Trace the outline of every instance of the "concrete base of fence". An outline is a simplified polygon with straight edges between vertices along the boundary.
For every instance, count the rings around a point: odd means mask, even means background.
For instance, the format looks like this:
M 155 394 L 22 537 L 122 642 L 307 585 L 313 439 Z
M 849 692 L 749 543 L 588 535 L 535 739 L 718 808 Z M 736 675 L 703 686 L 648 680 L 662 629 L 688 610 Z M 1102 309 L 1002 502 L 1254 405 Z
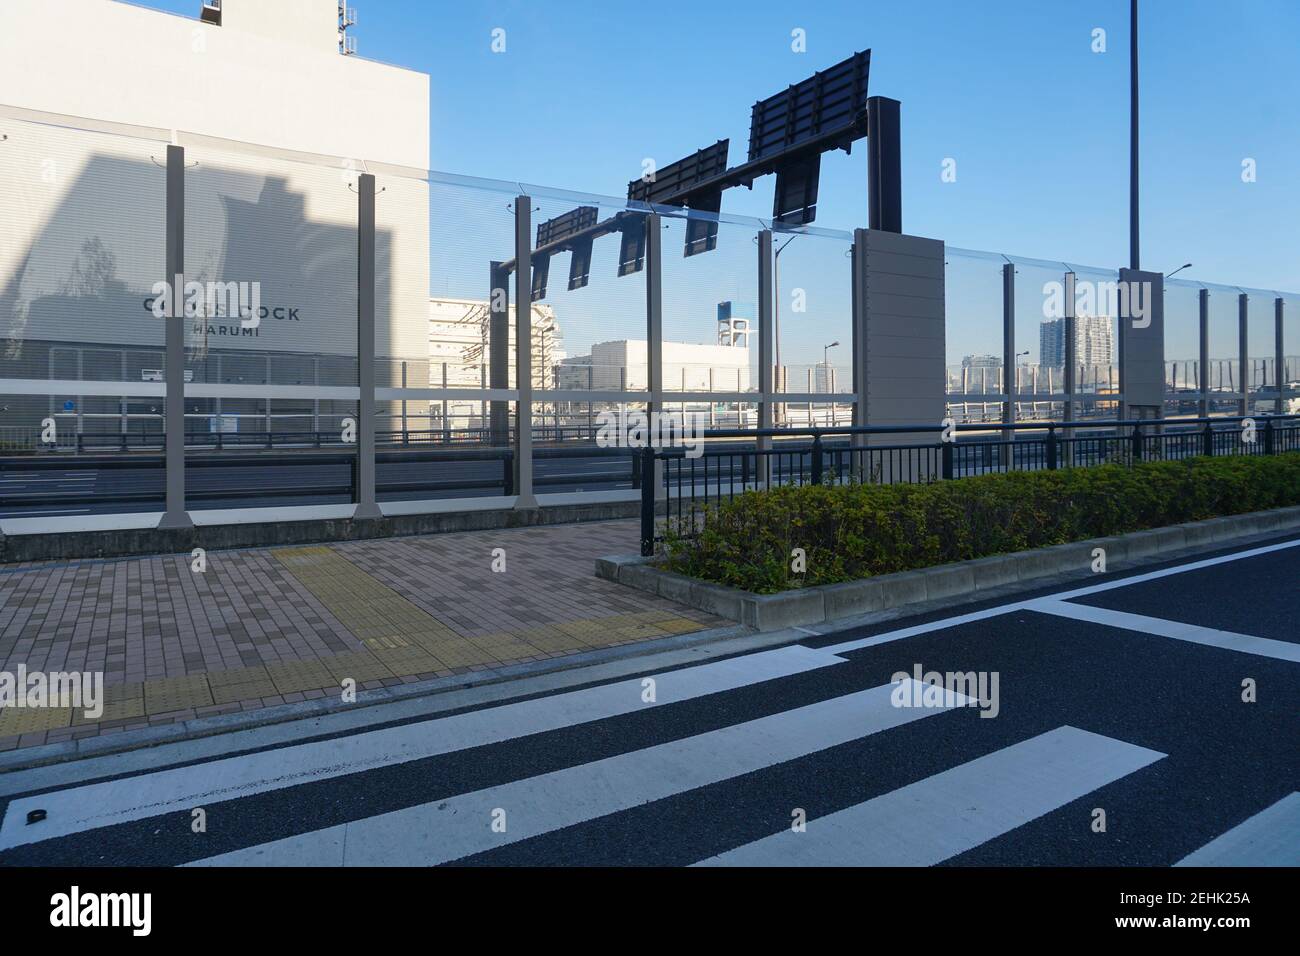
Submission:
M 938 599 L 971 599 L 982 592 L 1024 583 L 1029 590 L 1035 582 L 1064 573 L 1088 571 L 1093 566 L 1095 549 L 1104 549 L 1107 566 L 1147 561 L 1188 548 L 1226 544 L 1236 539 L 1300 529 L 1300 506 L 1219 518 L 898 573 L 844 583 L 797 589 L 767 596 L 698 580 L 655 567 L 653 558 L 614 556 L 596 560 L 596 575 L 765 631 L 826 622 Z
M 214 551 L 253 547 L 297 545 L 427 534 L 633 518 L 641 513 L 638 500 L 555 504 L 524 510 L 505 508 L 414 514 L 398 514 L 358 520 L 350 518 L 295 520 L 201 525 L 182 529 L 134 528 L 0 535 L 0 564 L 25 562 L 138 556 L 143 555 L 189 553 L 198 548 Z

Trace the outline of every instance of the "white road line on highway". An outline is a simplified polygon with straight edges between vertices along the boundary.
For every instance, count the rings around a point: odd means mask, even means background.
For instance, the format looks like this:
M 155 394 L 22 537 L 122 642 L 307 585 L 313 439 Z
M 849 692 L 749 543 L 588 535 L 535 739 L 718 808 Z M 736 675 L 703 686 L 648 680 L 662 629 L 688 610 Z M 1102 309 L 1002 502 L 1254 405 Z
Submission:
M 1300 792 L 1294 792 L 1229 830 L 1174 865 L 1180 867 L 1203 866 L 1243 867 L 1264 866 L 1300 866 Z
M 1201 560 L 1160 570 L 1051 595 L 1047 598 L 1018 601 L 844 642 L 821 648 L 830 653 L 841 654 L 930 632 L 958 626 L 1027 609 L 1040 610 L 1033 605 L 1042 601 L 1062 601 L 1103 591 L 1130 586 L 1166 577 L 1300 546 L 1299 539 Z
M 1300 662 L 1300 643 L 1293 643 L 1215 629 L 1187 623 L 1151 617 L 1110 609 L 1052 599 L 1043 599 L 1027 604 L 1028 609 L 1071 619 L 1255 655 L 1293 662 Z
M 987 842 L 1163 758 L 1164 754 L 1065 725 L 843 810 L 807 821 L 804 833 L 788 829 L 699 862 L 707 866 L 931 866 Z M 1087 815 L 1080 815 L 1079 828 L 1087 826 Z
M 458 715 L 286 747 L 56 791 L 11 801 L 0 824 L 0 850 L 184 809 L 476 747 L 706 696 L 845 662 L 836 656 L 796 644 L 654 675 L 654 703 L 643 702 L 646 678 L 634 678 L 596 687 L 491 707 Z M 38 825 L 26 826 L 26 813 L 33 809 L 45 809 L 48 818 Z
M 888 684 L 713 731 L 525 779 L 219 855 L 193 864 L 215 866 L 284 865 L 419 866 L 443 863 L 740 776 L 947 711 L 946 707 L 896 707 L 891 699 L 897 685 Z M 493 824 L 504 810 L 505 832 L 494 832 Z M 963 707 L 971 701 L 958 693 L 953 703 Z

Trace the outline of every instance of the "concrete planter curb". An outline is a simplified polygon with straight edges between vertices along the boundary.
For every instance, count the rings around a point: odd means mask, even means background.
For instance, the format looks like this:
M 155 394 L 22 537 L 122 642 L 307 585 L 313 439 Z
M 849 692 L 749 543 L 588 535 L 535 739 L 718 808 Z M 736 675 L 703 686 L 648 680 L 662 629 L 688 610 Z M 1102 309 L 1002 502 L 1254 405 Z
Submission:
M 503 529 L 631 518 L 639 514 L 638 501 L 545 506 L 531 509 L 500 509 L 387 516 L 376 519 L 309 519 L 203 526 L 181 529 L 143 529 L 95 530 L 0 536 L 0 565 L 25 562 L 106 559 L 164 554 L 187 554 L 197 547 L 217 551 L 259 547 L 303 545 L 417 535 Z
M 706 582 L 657 568 L 649 557 L 605 557 L 596 561 L 597 576 L 739 622 L 761 631 L 816 624 L 939 599 L 968 598 L 983 592 L 1088 569 L 1098 548 L 1105 550 L 1107 564 L 1142 562 L 1188 548 L 1208 547 L 1258 535 L 1300 529 L 1299 506 L 1213 519 L 989 557 L 853 581 L 764 595 Z

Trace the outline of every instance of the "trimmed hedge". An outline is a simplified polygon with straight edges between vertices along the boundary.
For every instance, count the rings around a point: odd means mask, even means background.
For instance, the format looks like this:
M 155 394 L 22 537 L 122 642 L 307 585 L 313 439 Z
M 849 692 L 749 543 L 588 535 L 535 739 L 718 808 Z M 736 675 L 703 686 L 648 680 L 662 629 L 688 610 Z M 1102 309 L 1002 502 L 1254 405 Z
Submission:
M 1238 456 L 1057 470 L 993 474 L 925 484 L 788 486 L 748 492 L 698 515 L 702 526 L 694 538 L 668 532 L 665 567 L 690 576 L 759 593 L 826 584 L 1198 520 L 1300 504 L 1300 452 L 1271 456 Z M 806 551 L 806 573 L 792 574 L 792 550 Z

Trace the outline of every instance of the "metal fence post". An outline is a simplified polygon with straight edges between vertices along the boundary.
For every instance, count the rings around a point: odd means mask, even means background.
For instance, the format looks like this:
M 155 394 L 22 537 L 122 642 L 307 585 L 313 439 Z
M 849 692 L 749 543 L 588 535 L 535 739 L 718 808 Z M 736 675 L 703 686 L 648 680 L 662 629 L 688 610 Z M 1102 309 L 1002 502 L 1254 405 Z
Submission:
M 1270 456 L 1275 453 L 1274 430 L 1272 417 L 1265 420 L 1264 429 L 1264 454 Z
M 533 489 L 532 413 L 531 278 L 532 271 L 531 196 L 521 195 L 515 199 L 515 354 L 517 395 L 514 459 L 516 510 L 538 508 Z
M 954 478 L 954 447 L 955 443 L 950 441 L 945 441 L 941 443 L 941 461 L 942 475 L 943 479 L 950 480 Z
M 1065 422 L 1075 421 L 1076 376 L 1077 372 L 1076 366 L 1077 358 L 1075 301 L 1076 293 L 1076 274 L 1071 271 L 1064 274 L 1065 290 L 1064 298 L 1063 337 L 1064 366 L 1063 371 L 1063 388 L 1065 395 L 1063 410 Z M 1066 429 L 1066 438 L 1072 438 L 1072 429 Z
M 1242 292 L 1239 296 L 1239 325 L 1238 388 L 1241 394 L 1238 404 L 1238 414 L 1243 417 L 1249 415 L 1249 386 L 1247 381 L 1248 355 L 1248 295 Z
M 166 280 L 171 286 L 170 313 L 165 319 L 165 465 L 166 509 L 157 527 L 161 529 L 180 529 L 194 527 L 185 504 L 185 442 L 184 387 L 186 323 L 184 284 L 185 174 L 185 151 L 183 147 L 169 145 L 167 149 L 165 251 Z
M 1201 288 L 1198 294 L 1199 348 L 1198 388 L 1200 395 L 1198 405 L 1199 417 L 1209 417 L 1210 376 L 1209 337 L 1209 289 Z
M 1134 462 L 1139 462 L 1143 460 L 1143 437 L 1140 423 L 1133 425 L 1131 436 L 1131 445 L 1132 457 Z
M 1285 394 L 1284 390 L 1286 385 L 1284 345 L 1283 336 L 1284 302 L 1283 297 L 1275 297 L 1275 335 L 1274 378 L 1277 389 L 1276 414 L 1281 415 L 1285 413 Z
M 376 251 L 376 181 L 373 174 L 361 174 L 357 180 L 358 204 L 358 383 L 359 393 L 356 453 L 357 462 L 356 507 L 354 519 L 375 519 L 383 516 L 376 502 L 375 413 L 376 360 L 375 355 Z
M 1007 425 L 1014 425 L 1016 418 L 1015 392 L 1016 388 L 1015 299 L 1015 268 L 1013 263 L 1007 262 L 1002 267 L 1003 329 L 1003 390 L 1006 396 L 1002 411 L 1002 422 Z M 1014 448 L 1004 443 L 1002 450 L 1002 462 L 1004 467 L 1010 468 L 1013 462 Z M 1012 442 L 1016 439 L 1014 429 L 1006 428 L 1002 434 L 1003 442 Z
M 1214 433 L 1212 423 L 1206 421 L 1203 433 L 1203 454 L 1208 457 L 1214 456 Z
M 771 230 L 761 230 L 758 235 L 758 303 L 759 341 L 759 419 L 758 424 L 760 429 L 771 429 L 773 420 L 774 356 L 774 316 L 773 235 Z M 767 486 L 769 455 L 762 454 L 771 448 L 771 436 L 759 435 L 756 442 L 757 452 L 756 458 L 757 472 L 756 480 L 760 486 Z
M 655 413 L 663 410 L 662 311 L 662 224 L 660 214 L 653 213 L 646 215 L 645 228 L 646 241 L 645 250 L 647 362 L 647 421 L 653 423 Z M 659 459 L 652 457 L 646 460 L 651 469 L 642 477 L 656 492 L 663 484 L 662 480 L 664 465 Z M 652 435 L 662 434 L 651 425 Z M 621 388 L 626 391 L 628 385 L 624 379 Z
M 641 507 L 640 511 L 641 521 L 641 555 L 648 557 L 653 555 L 655 539 L 655 510 L 656 482 L 652 480 L 655 473 L 656 457 L 654 447 L 647 447 L 641 450 Z
M 820 433 L 815 433 L 811 451 L 811 478 L 812 484 L 817 485 L 822 484 L 823 478 L 823 450 L 822 437 Z
M 1046 448 L 1047 468 L 1054 471 L 1058 466 L 1058 456 L 1057 437 L 1055 425 L 1049 425 L 1046 441 Z

